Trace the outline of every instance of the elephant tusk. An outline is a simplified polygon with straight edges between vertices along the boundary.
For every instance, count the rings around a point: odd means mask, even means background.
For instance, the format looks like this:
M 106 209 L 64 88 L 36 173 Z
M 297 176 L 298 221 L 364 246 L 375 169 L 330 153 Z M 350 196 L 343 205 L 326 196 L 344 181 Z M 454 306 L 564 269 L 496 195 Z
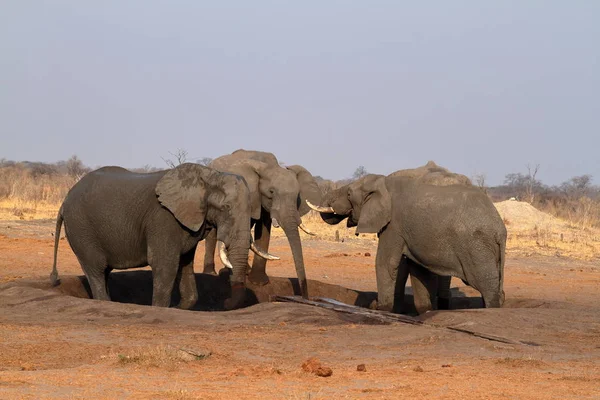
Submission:
M 316 236 L 316 234 L 305 227 L 303 223 L 302 222 L 299 226 L 299 228 L 307 234 L 312 236 Z
M 270 260 L 278 260 L 281 258 L 280 257 L 270 254 L 260 249 L 256 246 L 253 238 L 251 236 L 251 241 L 250 248 L 255 254 L 265 259 Z
M 272 226 L 276 228 L 280 228 L 280 226 L 276 218 L 272 218 Z
M 335 213 L 334 209 L 331 207 L 317 206 L 313 204 L 308 200 L 306 200 L 307 205 L 313 210 L 322 213 Z
M 220 259 L 224 266 L 228 268 L 233 269 L 233 267 L 231 263 L 228 258 L 224 242 L 220 241 L 218 241 L 219 253 Z

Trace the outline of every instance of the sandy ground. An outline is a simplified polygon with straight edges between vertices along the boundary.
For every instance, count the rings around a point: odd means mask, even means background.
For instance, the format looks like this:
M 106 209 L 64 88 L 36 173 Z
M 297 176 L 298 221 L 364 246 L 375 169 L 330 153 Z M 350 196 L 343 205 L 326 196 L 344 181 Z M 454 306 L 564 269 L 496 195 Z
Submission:
M 232 399 L 272 398 L 277 399 L 392 399 L 412 397 L 451 398 L 533 398 L 537 399 L 600 398 L 600 262 L 578 261 L 563 257 L 507 255 L 505 287 L 507 302 L 503 309 L 468 308 L 481 304 L 476 292 L 454 279 L 455 310 L 425 314 L 425 325 L 381 324 L 328 310 L 298 304 L 265 302 L 235 311 L 185 311 L 174 308 L 162 309 L 147 306 L 151 284 L 149 271 L 128 272 L 111 278 L 111 288 L 120 303 L 89 300 L 80 278 L 82 272 L 66 241 L 61 239 L 59 261 L 62 284 L 57 288 L 49 288 L 48 275 L 51 270 L 54 221 L 0 222 L 0 399 Z M 374 258 L 377 242 L 370 240 L 335 242 L 304 240 L 307 271 L 313 293 L 350 301 L 375 292 Z M 283 258 L 267 266 L 273 284 L 255 290 L 259 293 L 294 292 L 290 280 L 275 277 L 294 277 L 292 258 L 285 239 L 276 238 L 270 250 Z M 218 278 L 197 275 L 208 307 L 223 283 Z M 447 325 L 508 338 L 521 344 L 504 344 L 445 329 Z M 301 364 L 313 356 L 333 372 L 328 378 L 304 371 Z M 203 253 L 202 245 L 196 259 L 198 272 Z M 365 371 L 357 371 L 358 364 L 365 364 Z

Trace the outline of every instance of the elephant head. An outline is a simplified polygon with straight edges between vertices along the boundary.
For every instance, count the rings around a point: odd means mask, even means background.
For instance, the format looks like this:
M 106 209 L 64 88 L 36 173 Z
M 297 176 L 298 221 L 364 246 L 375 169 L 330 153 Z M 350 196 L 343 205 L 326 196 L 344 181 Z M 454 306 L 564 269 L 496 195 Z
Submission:
M 255 159 L 243 159 L 225 167 L 229 171 L 243 176 L 247 183 L 250 190 L 251 218 L 258 221 L 268 215 L 275 226 L 281 226 L 289 242 L 291 248 L 302 295 L 308 297 L 307 283 L 301 243 L 299 232 L 299 228 L 308 234 L 313 234 L 303 225 L 301 217 L 310 210 L 305 200 L 321 202 L 321 192 L 315 180 L 309 172 L 303 167 L 296 165 L 285 168 L 276 163 L 260 161 Z
M 244 300 L 248 252 L 251 249 L 261 257 L 274 258 L 254 246 L 250 231 L 250 217 L 251 213 L 250 192 L 246 183 L 241 176 L 222 172 L 196 164 L 186 163 L 167 171 L 157 184 L 155 189 L 159 202 L 173 214 L 184 227 L 193 232 L 207 231 L 207 228 L 217 228 L 217 237 L 222 263 L 232 269 L 232 298 L 227 301 L 226 308 L 238 308 Z
M 385 185 L 385 176 L 371 174 L 363 177 L 330 193 L 324 201 L 322 206 L 317 206 L 308 200 L 307 204 L 314 210 L 320 212 L 322 219 L 329 224 L 338 224 L 348 217 L 347 226 L 352 227 L 357 226 L 356 235 L 363 233 L 378 233 L 391 221 L 391 197 Z

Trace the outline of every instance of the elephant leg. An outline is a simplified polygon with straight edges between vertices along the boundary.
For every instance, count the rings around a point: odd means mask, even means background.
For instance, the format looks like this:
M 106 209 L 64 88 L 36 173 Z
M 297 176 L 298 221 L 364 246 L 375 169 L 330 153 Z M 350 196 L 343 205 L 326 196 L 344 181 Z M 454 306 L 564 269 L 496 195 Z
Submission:
M 180 261 L 180 265 L 177 278 L 179 282 L 180 302 L 177 308 L 186 309 L 190 309 L 195 305 L 198 299 L 198 293 L 193 266 L 196 249 L 195 246 L 191 251 L 181 256 Z
M 438 290 L 437 294 L 438 306 L 437 308 L 441 310 L 447 310 L 451 309 L 451 291 L 450 289 L 452 276 L 444 276 L 440 275 L 438 278 Z
M 404 294 L 402 289 L 402 293 L 396 296 L 396 281 L 398 271 L 405 245 L 405 243 L 401 236 L 388 227 L 379 235 L 379 239 L 376 260 L 376 275 L 378 295 L 378 303 L 377 307 L 379 310 L 392 311 L 399 306 L 394 307 L 394 300 L 397 297 L 400 302 L 400 295 L 403 301 Z
M 254 228 L 254 232 L 255 244 L 264 251 L 268 251 L 270 241 L 271 221 L 270 214 L 263 210 L 261 211 L 261 220 L 257 222 Z M 267 260 L 261 257 L 255 255 L 253 258 L 252 267 L 248 277 L 251 282 L 260 285 L 264 285 L 269 283 L 269 279 L 266 273 L 266 266 Z
M 412 264 L 410 270 L 411 280 L 411 284 L 413 291 L 415 307 L 418 313 L 421 314 L 434 309 L 435 303 L 431 301 L 437 296 L 438 288 L 438 275 L 430 271 L 414 262 L 411 261 Z
M 204 262 L 203 273 L 207 274 L 216 275 L 215 266 L 215 252 L 217 240 L 217 233 L 216 229 L 212 229 L 209 233 L 205 239 L 205 247 Z
M 108 269 L 104 255 L 100 254 L 89 254 L 89 251 L 85 258 L 78 258 L 80 264 L 86 276 L 91 290 L 93 299 L 110 301 L 107 284 L 107 277 L 110 270 Z
M 406 283 L 408 279 L 409 275 L 410 267 L 410 261 L 406 256 L 401 256 L 401 260 L 399 264 L 396 276 L 396 280 L 394 296 L 394 302 L 392 312 L 396 313 L 400 313 L 405 312 L 404 308 L 405 298 L 405 293 Z
M 175 281 L 180 269 L 181 258 L 177 244 L 158 236 L 150 239 L 148 246 L 148 254 L 151 255 L 147 263 L 152 267 L 153 283 L 153 287 L 152 306 L 169 307 L 171 302 L 171 297 Z
M 152 266 L 153 280 L 153 288 L 152 305 L 160 307 L 169 307 L 171 302 L 171 296 L 175 281 L 178 273 L 177 262 L 173 263 L 160 263 Z
M 493 252 L 483 251 L 473 251 L 469 253 L 468 262 L 463 266 L 468 284 L 478 290 L 481 293 L 485 308 L 494 308 L 501 307 L 504 300 L 504 293 L 501 286 L 497 257 Z M 473 246 L 477 249 L 480 249 L 484 246 Z

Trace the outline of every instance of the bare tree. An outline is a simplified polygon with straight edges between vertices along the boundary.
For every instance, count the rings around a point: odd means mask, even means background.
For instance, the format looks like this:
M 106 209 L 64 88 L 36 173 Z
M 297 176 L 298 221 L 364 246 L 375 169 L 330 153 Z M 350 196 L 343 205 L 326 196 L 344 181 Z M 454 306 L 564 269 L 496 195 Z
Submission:
M 182 149 L 176 149 L 178 150 L 174 153 L 170 152 L 169 153 L 173 158 L 174 156 L 174 161 L 170 158 L 166 159 L 162 157 L 163 161 L 167 164 L 169 168 L 175 168 L 175 167 L 184 163 L 187 161 L 188 152 L 186 150 Z
M 199 159 L 198 158 L 197 163 L 204 166 L 208 166 L 213 160 L 213 158 L 209 157 L 203 157 Z
M 361 165 L 354 171 L 352 178 L 355 180 L 359 179 L 368 174 L 368 172 L 365 167 Z
M 78 157 L 77 155 L 72 155 L 66 162 L 66 167 L 68 175 L 73 178 L 76 182 L 84 176 L 89 170 Z
M 560 190 L 564 192 L 569 198 L 577 199 L 591 194 L 592 188 L 592 175 L 586 174 L 580 176 L 576 176 L 565 182 L 560 185 Z
M 486 180 L 486 175 L 483 173 L 475 173 L 472 178 L 475 185 L 485 192 L 487 192 L 485 180 Z
M 528 172 L 526 190 L 526 201 L 532 204 L 535 198 L 536 180 L 536 176 L 539 170 L 540 165 L 536 164 L 533 168 L 529 163 L 527 167 Z
M 159 171 L 159 168 L 154 167 L 148 164 L 145 165 L 141 167 L 131 169 L 132 172 L 145 173 L 149 173 Z

